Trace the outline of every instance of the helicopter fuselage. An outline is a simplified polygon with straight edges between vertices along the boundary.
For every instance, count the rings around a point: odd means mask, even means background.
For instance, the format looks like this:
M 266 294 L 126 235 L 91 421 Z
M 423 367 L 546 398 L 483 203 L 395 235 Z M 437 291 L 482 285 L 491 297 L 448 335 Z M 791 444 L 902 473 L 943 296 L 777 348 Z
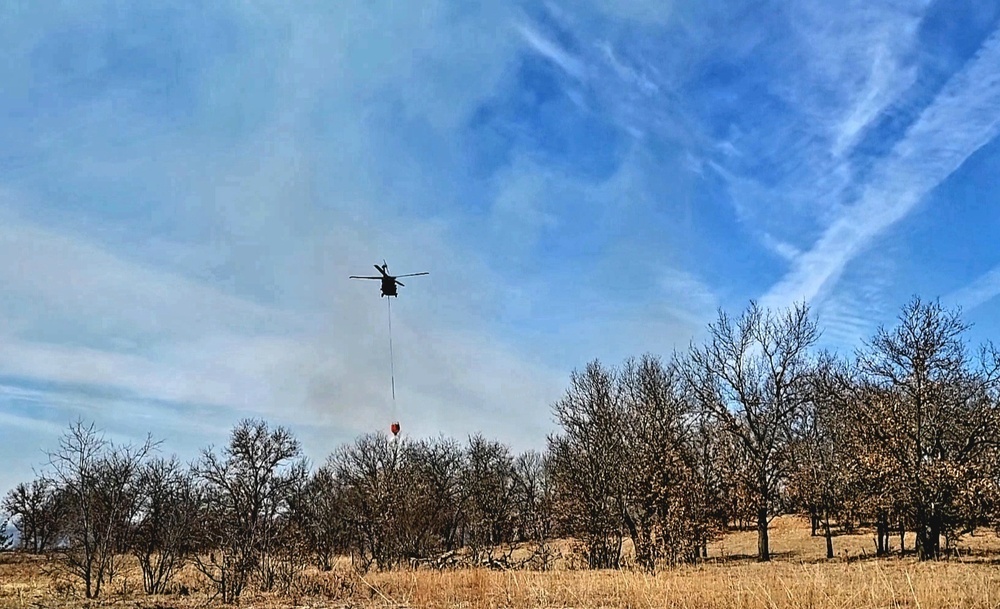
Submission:
M 396 277 L 385 276 L 381 278 L 381 294 L 383 297 L 388 296 L 396 296 L 398 297 L 396 285 Z

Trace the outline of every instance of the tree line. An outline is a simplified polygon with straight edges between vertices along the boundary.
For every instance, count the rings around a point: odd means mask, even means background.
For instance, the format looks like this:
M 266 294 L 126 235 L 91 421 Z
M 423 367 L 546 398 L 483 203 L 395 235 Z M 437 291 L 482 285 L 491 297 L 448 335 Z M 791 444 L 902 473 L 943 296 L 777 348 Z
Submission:
M 816 350 L 820 329 L 805 303 L 775 312 L 753 303 L 736 319 L 720 311 L 705 340 L 666 360 L 647 354 L 611 367 L 596 360 L 571 374 L 566 393 L 551 407 L 558 426 L 543 449 L 516 453 L 505 444 L 476 435 L 462 442 L 446 437 L 414 439 L 369 433 L 337 448 L 318 468 L 311 468 L 291 431 L 249 418 L 236 424 L 222 449 L 207 448 L 190 464 L 160 455 L 157 441 L 117 446 L 84 421 L 73 422 L 50 455 L 43 474 L 12 489 L 2 501 L 25 552 L 59 552 L 62 566 L 78 579 L 88 599 L 95 597 L 120 574 L 125 557 L 139 562 L 146 593 L 170 592 L 173 575 L 186 563 L 196 567 L 225 602 L 235 602 L 249 586 L 263 591 L 288 589 L 309 564 L 329 571 L 337 557 L 348 555 L 358 570 L 466 564 L 498 568 L 550 568 L 555 557 L 551 540 L 572 538 L 588 568 L 625 567 L 624 541 L 632 540 L 635 566 L 647 570 L 706 559 L 709 542 L 735 527 L 757 529 L 759 561 L 770 560 L 769 525 L 775 516 L 788 513 L 808 514 L 815 535 L 824 537 L 828 557 L 833 558 L 833 530 L 872 527 L 876 555 L 889 555 L 895 534 L 904 553 L 906 532 L 914 533 L 912 550 L 923 560 L 941 557 L 962 536 L 998 523 L 1000 468 L 1000 356 L 990 343 L 970 350 L 961 313 L 915 297 L 903 307 L 893 328 L 882 327 L 849 356 Z

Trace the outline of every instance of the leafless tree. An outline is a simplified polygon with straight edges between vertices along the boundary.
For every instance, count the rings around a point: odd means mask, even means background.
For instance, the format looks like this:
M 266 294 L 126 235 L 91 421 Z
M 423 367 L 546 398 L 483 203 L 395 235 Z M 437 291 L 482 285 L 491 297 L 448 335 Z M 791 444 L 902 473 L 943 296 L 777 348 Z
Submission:
M 300 508 L 311 488 L 309 476 L 303 467 L 302 475 L 296 478 L 294 483 L 286 493 L 284 508 L 277 512 L 269 532 L 270 551 L 262 556 L 262 565 L 258 570 L 262 580 L 261 589 L 268 591 L 276 588 L 286 595 L 291 594 L 294 587 L 300 582 L 301 576 L 310 562 L 310 546 L 311 538 L 308 520 L 304 519 Z
M 332 570 L 333 561 L 338 553 L 349 551 L 349 528 L 343 489 L 329 468 L 321 467 L 311 476 L 303 492 L 292 497 L 290 507 L 292 514 L 304 531 L 307 547 L 317 566 L 325 571 Z
M 551 476 L 551 465 L 548 456 L 536 450 L 529 450 L 517 456 L 514 465 L 514 496 L 515 514 L 518 524 L 518 538 L 526 540 L 541 541 L 551 537 L 553 530 L 553 486 Z
M 513 546 L 500 547 L 514 540 L 514 514 L 515 488 L 513 457 L 508 447 L 502 443 L 488 440 L 478 434 L 470 437 L 462 482 L 465 496 L 465 510 L 464 533 L 465 541 L 472 553 L 475 562 L 493 567 L 506 566 Z
M 532 551 L 518 564 L 546 571 L 550 567 L 554 558 L 554 550 L 550 542 L 555 533 L 555 491 L 552 470 L 552 461 L 547 454 L 532 449 L 518 455 L 514 463 L 514 502 L 515 540 L 529 542 Z
M 700 411 L 694 420 L 690 437 L 693 462 L 694 484 L 690 496 L 698 511 L 694 525 L 696 529 L 695 542 L 700 541 L 700 558 L 707 558 L 709 542 L 722 534 L 730 520 L 732 513 L 730 506 L 729 495 L 734 493 L 732 479 L 727 475 L 725 454 L 722 442 L 725 438 L 724 434 L 719 433 L 717 423 Z
M 382 569 L 390 569 L 401 560 L 399 528 L 395 525 L 401 518 L 402 496 L 405 489 L 403 444 L 383 434 L 367 434 L 356 439 L 354 443 L 340 447 L 328 460 L 326 465 L 343 489 L 344 512 L 351 531 L 350 545 L 352 561 L 359 570 L 368 570 L 373 564 Z
M 827 352 L 820 357 L 810 379 L 810 397 L 800 414 L 790 452 L 794 465 L 787 482 L 793 504 L 807 510 L 811 518 L 814 536 L 818 526 L 822 527 L 826 545 L 826 555 L 828 559 L 834 558 L 833 539 L 831 521 L 848 512 L 849 499 L 853 493 L 863 492 L 863 488 L 855 484 L 856 460 L 852 459 L 848 405 L 841 378 L 845 378 L 844 365 Z
M 0 551 L 6 551 L 12 548 L 13 542 L 13 535 L 9 532 L 10 520 L 10 516 L 6 515 L 0 514 Z
M 705 428 L 703 440 L 711 449 L 704 459 L 715 457 L 710 465 L 716 472 L 717 489 L 722 501 L 723 520 L 726 529 L 746 530 L 756 527 L 757 503 L 756 494 L 751 484 L 753 477 L 749 473 L 754 466 L 745 447 L 731 433 L 726 433 L 722 424 L 711 416 L 710 412 L 704 412 L 702 418 Z
M 708 518 L 711 498 L 706 492 L 705 480 L 700 477 L 696 440 L 699 422 L 693 401 L 687 398 L 679 368 L 673 361 L 665 365 L 656 357 L 645 355 L 641 359 L 627 359 L 618 376 L 619 392 L 623 404 L 622 433 L 624 438 L 627 470 L 623 475 L 623 520 L 636 548 L 636 561 L 642 568 L 652 572 L 660 560 L 672 563 L 697 560 L 710 533 Z
M 724 432 L 731 435 L 741 456 L 748 462 L 745 484 L 754 494 L 758 535 L 758 560 L 770 560 L 768 527 L 777 505 L 779 484 L 788 471 L 793 424 L 808 399 L 807 382 L 810 364 L 808 351 L 820 336 L 815 322 L 810 316 L 808 306 L 801 304 L 777 314 L 763 309 L 754 301 L 735 322 L 721 310 L 716 322 L 709 325 L 709 340 L 703 347 L 692 346 L 687 367 L 688 387 L 702 407 L 720 423 Z
M 466 453 L 457 441 L 443 438 L 409 442 L 406 446 L 405 458 L 406 483 L 402 491 L 404 518 L 399 525 L 402 541 L 403 556 L 411 560 L 422 561 L 455 549 L 458 543 L 466 507 L 463 503 L 463 473 L 466 467 Z
M 554 407 L 563 432 L 549 439 L 559 513 L 571 534 L 582 536 L 592 568 L 618 567 L 620 561 L 622 540 L 626 532 L 635 545 L 637 565 L 652 572 L 659 562 L 695 561 L 704 553 L 707 542 L 720 530 L 723 512 L 717 446 L 707 434 L 711 428 L 692 400 L 679 366 L 674 360 L 666 364 L 652 355 L 628 359 L 620 369 L 609 369 L 594 361 L 583 373 L 574 373 L 567 395 Z
M 287 507 L 289 496 L 307 476 L 306 462 L 301 457 L 301 447 L 290 431 L 281 426 L 271 430 L 265 421 L 245 419 L 234 428 L 228 444 L 219 455 L 208 448 L 192 471 L 204 484 L 202 499 L 201 545 L 210 551 L 207 559 L 201 554 L 194 556 L 197 568 L 216 585 L 218 594 L 226 604 L 237 601 L 255 572 L 259 575 L 262 587 L 266 588 L 270 582 L 267 560 L 275 548 L 278 517 Z
M 66 564 L 71 574 L 82 580 L 87 598 L 98 598 L 104 582 L 111 583 L 117 571 L 117 559 L 127 548 L 128 536 L 138 503 L 138 474 L 143 461 L 155 445 L 149 438 L 141 445 L 116 446 L 95 429 L 93 423 L 88 426 L 78 419 L 60 440 L 58 449 L 49 454 L 50 473 L 47 482 L 62 491 L 65 511 L 62 532 L 68 543 Z
M 139 499 L 137 518 L 134 525 L 130 550 L 139 562 L 143 577 L 143 588 L 147 594 L 161 594 L 165 592 L 173 575 L 182 567 L 196 549 L 194 539 L 197 531 L 199 500 L 196 487 L 189 471 L 174 458 L 169 459 L 157 458 L 146 463 L 140 470 L 138 479 Z
M 18 544 L 20 548 L 36 554 L 51 548 L 57 540 L 59 532 L 61 513 L 59 494 L 49 481 L 43 478 L 38 478 L 28 483 L 20 483 L 5 496 L 2 506 L 11 516 L 14 526 L 18 533 Z

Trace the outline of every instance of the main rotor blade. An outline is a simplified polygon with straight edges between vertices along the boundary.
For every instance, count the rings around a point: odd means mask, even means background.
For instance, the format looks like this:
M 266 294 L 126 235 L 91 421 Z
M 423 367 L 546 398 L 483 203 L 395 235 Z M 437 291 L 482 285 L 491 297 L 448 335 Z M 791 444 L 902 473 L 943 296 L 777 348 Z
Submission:
M 395 282 L 397 284 L 400 286 L 406 287 L 405 286 L 405 284 L 404 284 L 397 279 Z
M 364 279 L 381 280 L 382 278 L 383 277 L 365 276 L 351 276 L 348 278 L 357 279 Z
M 385 269 L 384 268 L 377 265 L 372 265 L 384 276 L 388 276 Z
M 427 275 L 430 273 L 428 272 L 422 272 L 420 273 L 407 274 L 396 276 L 399 277 L 405 277 L 414 276 Z

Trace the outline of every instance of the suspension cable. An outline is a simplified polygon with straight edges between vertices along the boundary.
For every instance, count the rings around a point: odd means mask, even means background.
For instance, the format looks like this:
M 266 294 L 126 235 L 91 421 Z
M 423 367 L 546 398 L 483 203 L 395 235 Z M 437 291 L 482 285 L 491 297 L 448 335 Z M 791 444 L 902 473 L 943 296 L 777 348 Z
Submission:
M 392 340 L 391 308 L 391 297 L 387 297 L 388 311 L 389 344 L 390 354 L 390 359 L 391 381 L 393 403 L 395 404 L 394 375 L 394 362 Z

